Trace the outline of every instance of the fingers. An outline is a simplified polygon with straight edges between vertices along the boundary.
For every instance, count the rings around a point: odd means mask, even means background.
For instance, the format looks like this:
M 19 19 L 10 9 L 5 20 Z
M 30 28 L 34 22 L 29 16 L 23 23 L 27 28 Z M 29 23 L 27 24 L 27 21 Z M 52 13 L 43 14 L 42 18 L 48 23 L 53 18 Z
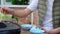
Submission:
M 45 28 L 43 27 L 40 28 L 43 30 L 45 30 Z
M 43 27 L 40 28 L 43 30 L 44 30 L 46 34 L 49 34 L 49 30 L 47 30 Z
M 41 27 L 41 30 L 43 30 L 47 32 L 47 30 L 43 27 Z
M 5 14 L 9 14 L 9 9 L 6 7 L 2 7 L 1 10 L 2 13 Z
M 1 13 L 2 13 L 6 14 L 6 10 L 3 8 L 1 8 Z

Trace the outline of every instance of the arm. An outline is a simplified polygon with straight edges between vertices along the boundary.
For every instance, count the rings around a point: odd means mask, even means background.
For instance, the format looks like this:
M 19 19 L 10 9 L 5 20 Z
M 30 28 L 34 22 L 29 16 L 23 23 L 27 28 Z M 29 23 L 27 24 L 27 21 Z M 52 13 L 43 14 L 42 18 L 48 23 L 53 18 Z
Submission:
M 55 29 L 50 30 L 46 30 L 43 26 L 41 29 L 45 31 L 45 33 L 50 34 L 60 34 L 60 27 Z
M 32 0 L 32 1 L 28 7 L 24 10 L 22 11 L 18 11 L 16 14 L 16 11 L 14 12 L 16 16 L 22 17 L 26 17 L 28 15 L 32 13 L 32 10 L 33 12 L 36 8 L 37 10 L 38 0 Z
M 18 10 L 17 12 L 17 10 L 13 10 L 9 8 L 5 7 L 3 9 L 5 10 L 3 12 L 5 13 L 9 13 L 16 16 L 21 17 L 25 17 L 31 13 L 33 12 L 31 11 L 33 11 L 37 8 L 38 0 L 33 0 L 29 6 L 24 10 L 22 11 Z M 6 12 L 6 11 L 7 11 L 8 12 Z
M 25 17 L 31 13 L 33 12 L 28 8 L 25 9 L 21 11 L 20 10 L 16 11 L 18 10 L 14 10 L 12 14 L 14 15 L 22 18 L 23 17 Z
M 55 29 L 54 29 L 48 32 L 49 33 L 57 34 L 60 33 L 60 27 Z

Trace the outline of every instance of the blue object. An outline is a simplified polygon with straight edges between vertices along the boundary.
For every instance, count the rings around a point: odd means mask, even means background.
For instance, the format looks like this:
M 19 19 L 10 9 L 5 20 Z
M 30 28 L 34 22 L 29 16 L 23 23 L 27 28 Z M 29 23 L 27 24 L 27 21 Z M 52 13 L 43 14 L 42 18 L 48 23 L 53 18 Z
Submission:
M 29 30 L 34 26 L 30 24 L 21 24 L 21 27 L 24 27 L 21 29 L 25 30 Z
M 31 27 L 31 31 L 30 29 L 31 34 L 44 34 L 44 30 L 38 29 L 40 28 L 33 27 L 32 29 Z

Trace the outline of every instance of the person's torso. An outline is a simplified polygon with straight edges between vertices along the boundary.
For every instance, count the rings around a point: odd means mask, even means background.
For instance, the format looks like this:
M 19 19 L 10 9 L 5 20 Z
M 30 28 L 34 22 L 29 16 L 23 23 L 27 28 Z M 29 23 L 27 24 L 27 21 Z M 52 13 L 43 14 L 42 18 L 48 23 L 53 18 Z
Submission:
M 39 12 L 40 16 L 39 14 L 40 18 L 40 23 L 41 21 L 45 22 L 50 23 L 51 20 L 55 26 L 56 25 L 58 25 L 58 24 L 60 21 L 59 22 L 60 18 L 59 12 L 60 10 L 59 9 L 60 7 L 59 2 L 60 4 L 60 0 L 54 0 L 54 3 L 53 0 L 48 0 L 48 3 L 47 0 L 39 0 L 43 2 L 40 2 L 40 6 L 39 4 L 40 8 L 39 6 Z M 41 13 L 40 15 L 40 12 L 44 12 L 42 13 L 46 12 L 46 15 L 44 16 L 43 17 Z M 41 16 L 44 18 L 43 20 L 41 17 Z M 46 2 L 47 2 L 47 3 L 46 4 Z M 41 7 L 42 7 L 42 8 L 41 9 Z M 46 11 L 45 12 L 45 10 L 46 10 Z M 52 12 L 53 12 L 53 13 L 52 14 Z M 52 19 L 53 19 L 54 20 L 52 20 Z M 55 23 L 56 24 L 54 24 L 54 23 Z
M 47 5 L 46 16 L 44 18 L 43 25 L 46 25 L 47 27 L 48 23 L 50 23 L 49 26 L 50 24 L 52 28 L 53 27 L 52 24 L 52 10 L 53 4 L 53 0 L 47 0 Z

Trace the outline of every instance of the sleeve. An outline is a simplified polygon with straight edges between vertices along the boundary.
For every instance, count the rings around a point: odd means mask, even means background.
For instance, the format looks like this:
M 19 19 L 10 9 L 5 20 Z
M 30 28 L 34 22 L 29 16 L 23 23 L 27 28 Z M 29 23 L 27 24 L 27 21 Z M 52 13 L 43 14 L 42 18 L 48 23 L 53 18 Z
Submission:
M 38 0 L 32 0 L 32 1 L 28 7 L 26 8 L 28 8 L 32 11 L 36 10 L 38 5 Z
M 43 27 L 47 30 L 52 30 L 53 28 L 53 26 L 52 19 L 49 20 L 42 23 Z

